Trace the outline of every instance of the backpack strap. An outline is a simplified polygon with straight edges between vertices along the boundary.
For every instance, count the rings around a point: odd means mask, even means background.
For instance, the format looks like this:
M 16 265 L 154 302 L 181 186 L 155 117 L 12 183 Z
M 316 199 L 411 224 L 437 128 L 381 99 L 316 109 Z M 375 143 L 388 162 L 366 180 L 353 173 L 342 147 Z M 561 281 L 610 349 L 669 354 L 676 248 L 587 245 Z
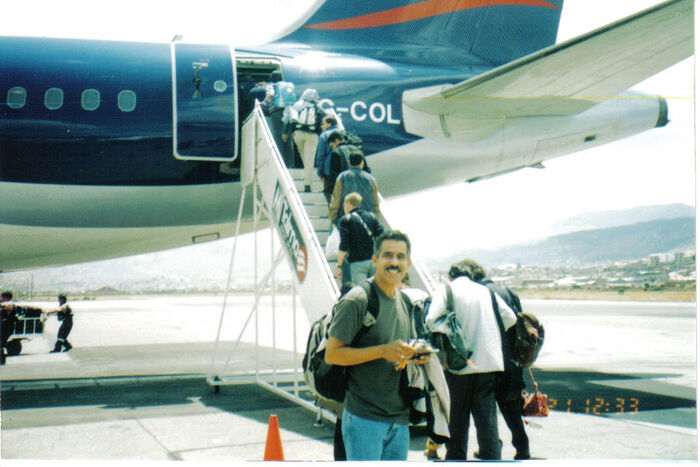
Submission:
M 400 290 L 398 292 L 400 293 L 407 310 L 410 313 L 412 309 L 414 304 L 413 303 L 409 296 Z
M 369 280 L 364 280 L 360 285 L 365 292 L 368 299 L 368 306 L 367 311 L 376 319 L 379 313 L 379 300 L 378 295 L 376 290 Z
M 446 301 L 446 308 L 447 312 L 453 311 L 454 309 L 454 297 L 453 292 L 449 283 L 445 283 Z
M 451 287 L 448 281 L 444 284 L 446 297 L 445 302 L 445 315 L 453 311 L 454 311 L 454 295 Z M 444 339 L 440 339 L 440 349 L 439 356 L 441 365 L 444 371 L 448 368 L 447 358 L 447 354 L 445 350 L 445 343 Z
M 324 117 L 327 115 L 324 109 L 316 102 L 314 102 L 315 112 L 315 120 L 314 124 L 316 133 L 319 134 L 322 132 L 321 128 L 321 124 Z
M 372 284 L 367 280 L 358 285 L 363 288 L 368 300 L 367 310 L 376 320 L 378 316 L 379 312 L 379 300 L 377 292 Z M 361 337 L 369 331 L 369 326 L 363 325 L 356 335 L 351 344 L 352 345 L 356 344 Z
M 369 237 L 371 240 L 374 237 L 371 231 L 362 218 L 356 211 L 351 212 L 350 214 L 356 217 L 362 225 L 366 233 Z
M 479 282 L 480 284 L 485 286 L 492 290 L 501 297 L 517 316 L 522 313 L 522 307 L 518 296 L 511 290 L 505 286 L 497 285 L 490 279 L 485 279 Z
M 493 310 L 499 329 L 501 337 L 501 344 L 504 362 L 504 371 L 506 367 L 506 363 L 512 360 L 511 354 L 510 347 L 507 340 L 506 333 L 502 319 L 500 315 L 497 300 L 494 292 L 490 286 L 486 285 L 486 287 L 490 294 L 492 305 Z

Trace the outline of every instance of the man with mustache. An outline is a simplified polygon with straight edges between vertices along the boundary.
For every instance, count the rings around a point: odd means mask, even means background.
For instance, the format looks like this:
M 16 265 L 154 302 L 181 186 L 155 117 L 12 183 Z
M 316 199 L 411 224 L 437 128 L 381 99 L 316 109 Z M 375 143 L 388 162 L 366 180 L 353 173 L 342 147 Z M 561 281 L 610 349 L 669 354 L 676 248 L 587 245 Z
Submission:
M 409 313 L 399 291 L 402 280 L 410 266 L 410 241 L 403 232 L 388 229 L 377 238 L 372 259 L 377 274 L 369 281 L 378 294 L 379 311 L 376 320 L 367 312 L 368 298 L 362 287 L 356 286 L 340 299 L 334 310 L 325 357 L 327 363 L 347 367 L 348 386 L 345 399 L 342 420 L 342 433 L 348 460 L 406 460 L 409 446 L 409 406 L 399 392 L 401 372 L 396 370 L 396 364 L 415 355 L 415 350 L 406 343 L 415 336 Z M 428 357 L 414 360 L 420 364 L 425 363 Z M 367 326 L 366 331 L 358 336 L 358 332 Z

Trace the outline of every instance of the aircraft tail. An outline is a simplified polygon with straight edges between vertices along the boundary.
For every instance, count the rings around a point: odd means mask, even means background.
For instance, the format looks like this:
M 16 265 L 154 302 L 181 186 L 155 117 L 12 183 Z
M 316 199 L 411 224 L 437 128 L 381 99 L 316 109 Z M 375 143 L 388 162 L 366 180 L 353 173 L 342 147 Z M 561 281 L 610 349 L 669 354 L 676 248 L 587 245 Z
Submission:
M 314 11 L 303 25 L 277 42 L 306 44 L 322 50 L 359 54 L 391 61 L 449 66 L 501 65 L 551 45 L 555 43 L 564 0 L 375 0 L 368 2 L 341 0 L 327 0 Z

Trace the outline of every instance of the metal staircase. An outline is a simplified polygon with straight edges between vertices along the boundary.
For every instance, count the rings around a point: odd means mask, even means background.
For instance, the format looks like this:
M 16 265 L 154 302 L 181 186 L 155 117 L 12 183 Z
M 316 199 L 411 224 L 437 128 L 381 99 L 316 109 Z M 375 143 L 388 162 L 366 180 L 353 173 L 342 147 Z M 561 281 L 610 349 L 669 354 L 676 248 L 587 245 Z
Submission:
M 329 236 L 328 205 L 322 191 L 322 182 L 317 179 L 311 184 L 312 192 L 303 192 L 303 170 L 297 169 L 287 170 L 278 151 L 260 108 L 257 104 L 242 129 L 241 174 L 242 193 L 227 286 L 207 382 L 218 390 L 219 386 L 255 382 L 322 415 L 304 384 L 301 368 L 301 359 L 305 349 L 297 349 L 297 297 L 310 324 L 328 313 L 338 299 L 339 289 L 331 271 L 335 270 L 335 262 L 329 264 L 325 256 L 325 245 Z M 217 369 L 217 357 L 220 364 L 221 331 L 227 309 L 228 292 L 232 275 L 236 269 L 235 260 L 237 241 L 246 200 L 253 203 L 254 257 L 254 302 L 236 342 L 222 365 Z M 292 352 L 299 361 L 291 368 L 278 368 L 276 337 L 277 332 L 276 297 L 277 288 L 275 271 L 281 263 L 287 263 L 291 270 L 292 282 L 292 329 L 282 330 L 293 333 L 294 348 Z M 256 334 L 255 371 L 244 373 L 231 371 L 228 366 L 235 357 L 244 331 L 254 317 Z M 260 368 L 259 347 L 259 314 L 263 298 L 272 310 L 272 356 L 266 361 L 272 367 Z M 413 268 L 409 272 L 413 286 L 432 292 L 433 288 L 432 280 L 420 263 L 413 258 Z M 258 241 L 258 230 L 265 225 L 271 226 L 278 241 Z M 270 267 L 263 272 L 264 267 L 258 259 L 259 248 L 270 248 Z M 323 413 L 327 418 L 334 419 L 333 413 Z M 384 225 L 391 225 L 383 218 Z
M 314 231 L 323 250 L 324 250 L 330 234 L 330 222 L 328 216 L 328 204 L 323 193 L 323 184 L 314 171 L 314 178 L 311 185 L 311 192 L 304 192 L 303 169 L 288 169 L 303 205 L 312 225 Z M 331 272 L 335 269 L 335 261 L 329 263 Z

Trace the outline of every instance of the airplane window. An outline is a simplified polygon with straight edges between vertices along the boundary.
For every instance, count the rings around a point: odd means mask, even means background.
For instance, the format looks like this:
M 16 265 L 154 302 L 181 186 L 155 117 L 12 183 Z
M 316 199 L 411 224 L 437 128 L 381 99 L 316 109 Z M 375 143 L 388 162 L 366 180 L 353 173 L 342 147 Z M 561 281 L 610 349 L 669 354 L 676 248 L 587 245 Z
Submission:
M 58 88 L 51 88 L 46 91 L 45 96 L 44 103 L 46 108 L 50 110 L 56 110 L 62 107 L 63 104 L 64 94 L 62 90 Z
M 25 105 L 26 101 L 26 90 L 21 87 L 13 87 L 8 91 L 7 98 L 7 103 L 10 108 L 15 109 L 20 109 Z
M 95 89 L 88 89 L 82 92 L 81 99 L 81 104 L 84 110 L 93 111 L 99 107 L 100 103 L 100 93 Z
M 227 89 L 227 85 L 225 81 L 221 80 L 217 80 L 214 84 L 214 88 L 217 92 L 221 93 L 223 92 Z
M 134 110 L 136 106 L 136 94 L 132 91 L 128 90 L 124 90 L 119 93 L 118 98 L 118 106 L 121 111 L 126 112 L 130 112 Z

